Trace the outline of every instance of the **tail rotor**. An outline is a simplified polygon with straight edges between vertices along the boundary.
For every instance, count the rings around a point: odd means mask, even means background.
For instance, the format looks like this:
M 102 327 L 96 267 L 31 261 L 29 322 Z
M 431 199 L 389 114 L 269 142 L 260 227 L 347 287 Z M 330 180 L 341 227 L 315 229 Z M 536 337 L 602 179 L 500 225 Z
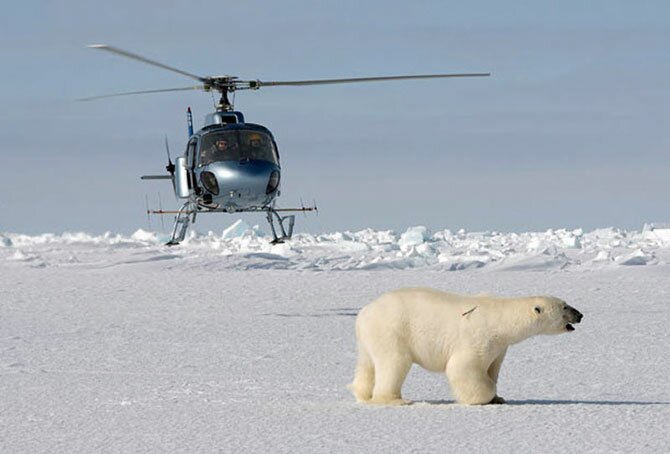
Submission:
M 168 164 L 165 169 L 171 174 L 169 175 L 174 176 L 175 170 L 175 166 L 173 162 L 171 161 L 171 157 L 169 147 L 167 135 L 165 137 L 165 146 L 168 159 Z

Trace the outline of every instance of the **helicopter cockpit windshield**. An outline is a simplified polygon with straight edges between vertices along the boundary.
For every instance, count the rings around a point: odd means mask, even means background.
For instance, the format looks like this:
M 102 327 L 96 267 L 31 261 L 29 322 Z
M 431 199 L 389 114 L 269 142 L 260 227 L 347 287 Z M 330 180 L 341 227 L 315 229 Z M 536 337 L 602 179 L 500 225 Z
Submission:
M 277 164 L 277 160 L 272 140 L 267 134 L 258 131 L 240 130 L 234 130 L 230 131 L 222 131 L 212 132 L 203 136 L 201 144 L 200 161 L 200 166 L 208 165 L 213 162 L 224 161 L 257 160 L 268 161 Z

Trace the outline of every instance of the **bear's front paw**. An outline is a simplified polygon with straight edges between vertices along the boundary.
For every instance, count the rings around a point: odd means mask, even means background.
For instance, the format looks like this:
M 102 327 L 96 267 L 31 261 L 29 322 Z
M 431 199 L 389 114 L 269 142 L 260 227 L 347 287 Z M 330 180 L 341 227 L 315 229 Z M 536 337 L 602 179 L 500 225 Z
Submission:
M 501 397 L 496 395 L 489 403 L 490 404 L 503 404 L 506 402 L 504 398 Z

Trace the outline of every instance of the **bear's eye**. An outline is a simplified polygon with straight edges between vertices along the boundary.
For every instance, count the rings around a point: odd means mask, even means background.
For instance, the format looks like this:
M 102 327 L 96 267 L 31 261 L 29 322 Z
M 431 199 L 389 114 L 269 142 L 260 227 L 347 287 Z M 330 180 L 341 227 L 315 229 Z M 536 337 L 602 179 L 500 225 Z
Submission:
M 542 312 L 542 308 L 538 306 L 535 306 L 534 309 L 536 313 L 540 314 Z

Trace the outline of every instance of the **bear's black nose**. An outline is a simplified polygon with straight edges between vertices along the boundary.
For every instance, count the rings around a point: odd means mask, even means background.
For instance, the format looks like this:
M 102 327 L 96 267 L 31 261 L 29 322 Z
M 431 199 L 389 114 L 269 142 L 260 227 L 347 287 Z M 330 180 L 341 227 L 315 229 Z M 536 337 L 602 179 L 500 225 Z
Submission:
M 577 310 L 569 306 L 568 305 L 568 309 L 570 317 L 573 321 L 575 323 L 580 323 L 584 315 Z

